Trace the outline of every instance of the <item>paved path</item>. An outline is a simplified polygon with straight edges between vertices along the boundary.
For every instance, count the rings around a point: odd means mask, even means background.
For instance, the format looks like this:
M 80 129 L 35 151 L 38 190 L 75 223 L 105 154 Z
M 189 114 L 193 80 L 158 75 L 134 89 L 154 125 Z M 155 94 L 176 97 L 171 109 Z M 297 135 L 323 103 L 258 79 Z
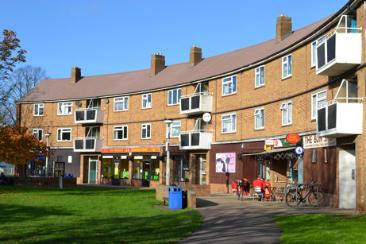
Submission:
M 309 213 L 342 213 L 351 214 L 354 212 L 327 208 L 305 208 L 297 209 L 287 208 L 284 203 L 270 202 L 261 202 L 249 200 L 239 201 L 232 195 L 216 195 L 197 199 L 197 204 L 203 206 L 198 208 L 203 217 L 204 221 L 203 225 L 189 237 L 181 242 L 182 243 L 270 243 L 280 243 L 280 229 L 273 220 L 273 215 L 283 215 Z

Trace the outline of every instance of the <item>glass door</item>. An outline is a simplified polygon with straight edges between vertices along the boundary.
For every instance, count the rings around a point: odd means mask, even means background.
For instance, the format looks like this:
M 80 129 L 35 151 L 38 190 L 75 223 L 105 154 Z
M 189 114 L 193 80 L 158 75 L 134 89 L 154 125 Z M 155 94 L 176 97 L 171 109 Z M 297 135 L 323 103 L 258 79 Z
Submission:
M 89 166 L 88 179 L 88 183 L 91 184 L 96 184 L 97 182 L 97 170 L 98 160 L 94 159 L 89 159 Z

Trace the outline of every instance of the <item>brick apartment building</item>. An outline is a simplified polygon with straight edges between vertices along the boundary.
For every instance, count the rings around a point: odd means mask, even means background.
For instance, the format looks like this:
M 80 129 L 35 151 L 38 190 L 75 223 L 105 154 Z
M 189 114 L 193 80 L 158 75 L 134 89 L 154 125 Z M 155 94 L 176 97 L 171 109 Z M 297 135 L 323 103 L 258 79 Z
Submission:
M 191 47 L 189 55 L 189 62 L 166 66 L 164 55 L 152 54 L 150 69 L 112 74 L 84 77 L 79 67 L 73 67 L 69 78 L 44 80 L 28 95 L 18 103 L 18 123 L 29 128 L 39 139 L 47 142 L 50 152 L 43 168 L 52 175 L 54 161 L 66 162 L 66 173 L 77 177 L 78 183 L 95 184 L 108 184 L 112 183 L 154 187 L 158 184 L 165 184 L 168 176 L 170 182 L 191 187 L 201 192 L 226 192 L 226 182 L 245 177 L 252 181 L 259 175 L 271 181 L 272 185 L 282 186 L 288 182 L 320 182 L 328 194 L 331 205 L 346 208 L 366 209 L 366 139 L 363 133 L 363 99 L 366 91 L 365 44 L 364 30 L 366 5 L 364 1 L 351 0 L 335 14 L 309 26 L 293 31 L 291 18 L 282 15 L 277 18 L 275 39 L 213 57 L 203 57 L 201 47 Z M 290 144 L 285 137 L 291 133 L 297 133 L 301 139 L 297 144 Z M 294 148 L 300 145 L 305 149 L 303 155 L 296 155 Z M 169 160 L 170 176 L 166 174 L 167 164 L 167 146 L 170 154 Z

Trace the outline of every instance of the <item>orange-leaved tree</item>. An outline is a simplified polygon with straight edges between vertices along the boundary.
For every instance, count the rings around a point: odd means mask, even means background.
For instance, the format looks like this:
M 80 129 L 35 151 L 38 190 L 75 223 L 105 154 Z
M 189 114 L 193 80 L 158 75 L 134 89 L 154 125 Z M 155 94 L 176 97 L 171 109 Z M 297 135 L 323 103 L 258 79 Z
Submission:
M 28 129 L 23 127 L 9 126 L 0 127 L 0 161 L 4 161 L 16 165 L 23 165 L 30 160 L 36 160 L 41 155 L 45 155 L 47 152 L 47 148 L 44 143 L 39 141 L 30 133 Z

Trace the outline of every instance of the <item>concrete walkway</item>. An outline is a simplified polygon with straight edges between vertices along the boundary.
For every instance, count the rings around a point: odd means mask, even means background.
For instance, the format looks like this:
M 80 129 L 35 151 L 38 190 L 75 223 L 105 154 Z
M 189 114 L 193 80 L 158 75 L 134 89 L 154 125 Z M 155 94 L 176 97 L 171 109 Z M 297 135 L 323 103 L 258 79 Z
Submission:
M 273 216 L 278 215 L 300 214 L 309 213 L 325 213 L 352 214 L 355 212 L 328 208 L 288 208 L 285 203 L 275 202 L 261 202 L 250 200 L 238 201 L 234 195 L 216 195 L 197 199 L 198 209 L 203 216 L 204 222 L 200 229 L 195 232 L 189 237 L 181 242 L 182 243 L 271 243 L 280 243 L 280 229 L 273 220 Z

